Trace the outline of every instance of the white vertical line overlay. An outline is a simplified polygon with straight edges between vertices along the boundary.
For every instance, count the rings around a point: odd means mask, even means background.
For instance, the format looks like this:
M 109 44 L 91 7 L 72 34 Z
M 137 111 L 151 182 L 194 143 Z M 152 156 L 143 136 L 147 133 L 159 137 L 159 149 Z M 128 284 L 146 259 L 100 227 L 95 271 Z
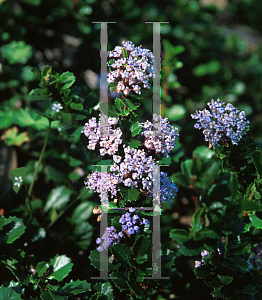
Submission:
M 100 46 L 101 69 L 100 76 L 100 105 L 102 102 L 103 108 L 103 113 L 101 112 L 100 126 L 101 136 L 108 136 L 108 94 L 107 71 L 107 60 L 108 30 L 108 23 L 117 23 L 115 22 L 91 22 L 94 23 L 101 23 Z M 108 221 L 107 217 L 108 207 L 107 184 L 107 166 L 102 164 L 101 169 L 101 212 L 100 235 L 101 238 L 106 231 L 106 239 L 108 239 L 108 235 L 106 229 L 108 226 Z M 100 252 L 100 277 L 93 277 L 90 279 L 114 279 L 108 276 L 108 249 L 104 249 L 104 250 Z
M 147 279 L 171 279 L 168 277 L 161 277 L 161 241 L 160 218 L 161 213 L 160 192 L 160 166 L 154 166 L 153 177 L 153 222 L 152 245 L 152 277 L 144 277 Z M 153 90 L 152 113 L 157 115 L 157 116 L 161 115 L 161 88 L 160 83 L 161 73 L 161 23 L 170 23 L 168 22 L 144 22 L 147 23 L 153 23 L 153 55 L 155 56 L 156 64 L 156 75 L 153 79 Z M 155 119 L 154 127 L 158 129 L 156 131 L 154 128 L 154 135 L 159 137 L 162 135 L 160 125 L 160 118 Z

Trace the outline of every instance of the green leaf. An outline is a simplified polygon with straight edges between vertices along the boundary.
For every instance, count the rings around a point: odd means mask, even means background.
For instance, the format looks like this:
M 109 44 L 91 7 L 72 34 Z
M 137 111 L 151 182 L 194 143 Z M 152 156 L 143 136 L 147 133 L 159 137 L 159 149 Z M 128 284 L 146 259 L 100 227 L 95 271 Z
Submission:
M 104 283 L 98 282 L 100 283 L 96 283 L 93 287 L 94 289 L 104 295 L 109 299 L 111 300 L 114 299 L 113 292 L 113 290 L 109 282 Z
M 115 259 L 123 266 L 126 268 L 128 268 L 132 265 L 130 261 L 131 257 L 130 248 L 122 244 L 116 244 L 112 246 L 111 245 L 111 250 L 114 255 Z
M 52 66 L 46 65 L 48 66 L 44 66 L 41 72 L 41 76 L 45 79 L 46 82 L 49 82 L 50 77 L 52 70 Z
M 4 45 L 0 48 L 2 56 L 2 57 L 7 59 L 10 64 L 12 64 L 19 63 L 24 64 L 31 58 L 32 54 L 32 50 L 31 46 L 27 45 L 24 41 L 12 41 L 11 43 Z
M 221 63 L 217 60 L 212 60 L 206 64 L 201 64 L 196 67 L 193 71 L 194 75 L 197 76 L 204 76 L 209 74 L 213 74 L 217 73 L 220 69 L 221 67 Z
M 70 282 L 65 284 L 62 289 L 61 292 L 61 293 L 63 292 L 67 294 L 74 295 L 76 295 L 87 291 L 91 288 L 91 284 L 86 282 L 87 281 L 81 281 L 79 280 L 75 281 L 71 280 Z
M 103 102 L 100 102 L 99 105 L 101 112 L 109 117 L 114 117 L 118 118 L 120 114 L 119 113 L 115 108 L 114 105 Z
M 39 114 L 33 111 L 30 111 L 30 112 L 22 108 L 20 108 L 16 113 L 14 116 L 14 122 L 19 125 L 23 127 L 26 127 L 31 126 L 37 129 L 38 130 L 40 130 L 48 128 L 49 124 L 49 122 L 47 118 L 39 115 Z M 51 127 L 52 128 L 57 128 L 59 121 L 53 121 Z
M 134 246 L 133 247 L 134 257 L 135 255 L 137 261 L 139 259 L 140 261 L 147 257 L 144 255 L 146 255 L 148 251 L 148 250 L 152 248 L 152 241 L 151 241 L 147 238 L 144 236 L 140 236 L 135 242 Z M 148 261 L 148 258 L 147 259 Z
M 79 246 L 81 249 L 86 250 L 91 243 L 93 232 L 93 228 L 91 224 L 87 222 L 83 222 L 77 225 L 76 225 L 74 230 L 73 233 L 75 236 L 72 237 L 72 240 L 75 240 L 75 245 Z
M 16 292 L 12 287 L 7 287 L 1 286 L 0 289 L 0 300 L 22 300 L 21 295 Z
M 226 284 L 227 285 L 233 281 L 233 277 L 232 277 L 228 275 L 223 275 L 225 276 L 219 275 L 218 276 L 219 280 L 220 278 L 221 283 Z
M 142 128 L 138 122 L 136 122 L 132 124 L 130 128 L 130 129 L 132 136 L 133 137 L 137 135 L 141 132 Z
M 130 287 L 134 294 L 137 300 L 138 299 L 145 299 L 145 295 L 142 289 L 138 287 L 137 283 L 133 281 L 127 281 L 128 286 Z
M 31 68 L 31 72 L 33 72 L 36 77 L 40 80 L 41 80 L 41 74 L 39 70 L 37 69 L 39 68 L 33 67 Z
M 73 263 L 71 263 L 71 258 L 68 257 L 64 255 L 58 256 L 60 255 L 56 255 L 53 259 L 50 260 L 50 266 L 54 267 L 53 268 L 53 272 L 52 272 L 49 277 L 52 277 L 59 281 L 62 281 L 68 274 L 71 270 L 73 266 Z
M 199 219 L 203 213 L 205 209 L 204 207 L 198 207 L 197 211 L 194 213 L 191 224 L 192 229 L 191 229 L 193 234 L 194 234 L 202 229 L 203 225 L 202 227 L 200 220 Z
M 81 111 L 83 110 L 83 105 L 80 103 L 72 103 L 74 102 L 70 103 L 70 109 Z
M 125 290 L 129 290 L 129 288 L 127 284 L 128 280 L 127 275 L 126 276 L 125 272 L 112 272 L 114 273 L 110 274 L 110 277 L 115 277 L 118 279 L 112 279 L 112 280 L 116 286 L 121 292 Z
M 197 232 L 196 231 L 195 238 L 196 241 L 204 239 L 216 239 L 220 237 L 218 233 L 211 229 L 207 227 L 206 227 L 201 230 Z
M 173 105 L 172 107 L 165 110 L 166 117 L 171 121 L 175 122 L 181 119 L 185 116 L 186 112 L 186 111 L 183 105 Z
M 129 111 L 137 110 L 137 108 L 141 105 L 139 104 L 140 105 L 135 105 L 132 101 L 126 98 L 121 98 L 122 103 L 126 106 Z
M 61 88 L 61 90 L 64 90 L 68 88 L 74 84 L 76 78 L 73 73 L 69 72 L 64 72 L 66 73 L 61 74 L 60 78 L 60 82 L 64 85 Z
M 125 200 L 130 202 L 135 201 L 137 200 L 140 194 L 140 193 L 137 189 L 133 188 L 126 188 L 120 187 L 120 193 Z
M 109 172 L 110 170 L 110 166 L 113 165 L 113 160 L 110 159 L 106 160 L 102 160 L 96 164 L 99 165 L 98 167 L 97 165 L 97 171 L 100 172 Z M 102 166 L 106 166 L 106 171 L 104 171 L 104 168 L 100 167 L 99 168 L 100 164 Z
M 123 46 L 122 53 L 123 58 L 129 59 L 128 58 L 128 53 L 126 48 L 124 47 Z
M 16 192 L 14 193 L 18 193 L 22 186 L 25 178 L 27 169 L 24 167 L 20 167 L 22 168 L 17 168 L 12 170 L 10 174 L 13 182 L 13 190 Z
M 182 244 L 190 239 L 190 233 L 187 231 L 183 229 L 173 229 L 171 230 L 169 235 L 172 240 L 176 241 L 180 244 Z
M 6 232 L 5 236 L 4 236 L 0 238 L 0 242 L 4 241 L 8 244 L 10 244 L 12 243 L 22 235 L 25 231 L 26 227 L 23 223 L 23 220 L 15 217 L 8 217 L 7 220 L 4 216 L 0 216 L 1 231 L 2 230 L 4 230 Z
M 259 218 L 254 214 L 250 214 L 249 217 L 250 220 L 253 226 L 259 229 L 262 229 L 262 220 Z
M 84 202 L 80 204 L 75 208 L 75 209 L 71 217 L 71 223 L 74 224 L 79 224 L 89 219 L 90 217 L 93 213 L 93 205 L 89 202 Z
M 251 245 L 249 241 L 245 241 L 240 244 L 235 246 L 235 247 L 230 250 L 230 254 L 231 253 L 234 255 L 241 255 L 249 251 L 251 247 Z
M 24 143 L 30 141 L 29 137 L 27 132 L 20 132 L 22 133 L 18 134 L 18 129 L 15 125 L 14 127 L 7 130 L 4 133 L 1 137 L 1 140 L 4 140 L 7 145 L 10 146 L 14 145 L 19 147 L 20 146 Z
M 201 158 L 202 159 L 206 160 L 210 160 L 215 154 L 212 150 L 205 146 L 200 146 L 196 148 L 193 152 L 193 157 L 197 156 Z
M 252 156 L 252 159 L 254 163 L 258 173 L 259 173 L 260 176 L 262 176 L 262 153 L 258 151 L 255 151 Z
M 53 300 L 52 296 L 50 295 L 49 291 L 44 291 L 46 292 L 43 292 L 40 296 L 41 299 L 44 300 Z
M 0 111 L 0 121 L 1 119 L 0 125 L 0 129 L 8 128 L 8 127 L 12 125 L 13 121 L 13 116 L 15 115 L 15 111 L 10 109 L 9 107 L 5 109 L 8 109 L 4 111 Z
M 132 141 L 128 142 L 128 144 L 130 147 L 131 148 L 138 148 L 140 146 L 141 142 L 136 140 L 130 140 Z
M 42 90 L 44 89 L 36 88 L 38 89 L 34 89 L 29 93 L 28 98 L 31 100 L 44 100 L 48 98 L 48 95 Z
M 259 203 L 254 201 L 244 200 L 243 201 L 242 200 L 240 204 L 241 206 L 241 210 L 244 211 L 262 211 L 262 205 Z
M 91 265 L 93 265 L 96 269 L 100 270 L 100 261 L 104 262 L 103 263 L 102 266 L 106 264 L 108 264 L 108 270 L 111 271 L 116 270 L 122 265 L 118 262 L 117 264 L 110 264 L 109 261 L 108 257 L 106 257 L 101 251 L 101 253 L 96 249 L 92 251 L 89 257 L 90 261 L 91 261 Z
M 249 263 L 244 259 L 238 256 L 233 256 L 235 257 L 225 257 L 222 262 L 222 266 L 223 266 L 230 269 L 234 271 L 238 271 L 239 272 L 244 273 L 248 270 L 249 266 Z
M 72 192 L 72 190 L 67 189 L 66 186 L 59 186 L 61 187 L 54 188 L 48 196 L 48 198 L 46 204 L 44 208 L 44 211 L 48 211 L 51 208 L 61 209 L 70 199 L 70 196 Z

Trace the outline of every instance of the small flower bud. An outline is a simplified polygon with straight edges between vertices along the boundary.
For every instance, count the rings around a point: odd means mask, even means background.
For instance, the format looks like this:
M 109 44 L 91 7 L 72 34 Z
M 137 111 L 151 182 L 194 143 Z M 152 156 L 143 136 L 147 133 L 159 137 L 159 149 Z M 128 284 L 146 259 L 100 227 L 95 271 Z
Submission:
M 99 206 L 95 206 L 97 207 L 94 207 L 93 212 L 93 214 L 97 214 L 101 213 L 101 210 Z

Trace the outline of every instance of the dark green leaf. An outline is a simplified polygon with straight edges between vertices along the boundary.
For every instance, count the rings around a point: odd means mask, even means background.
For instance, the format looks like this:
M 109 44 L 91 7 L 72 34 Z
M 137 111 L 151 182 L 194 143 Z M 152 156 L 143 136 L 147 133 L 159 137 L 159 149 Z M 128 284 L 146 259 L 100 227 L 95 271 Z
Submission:
M 31 90 L 31 91 L 28 96 L 29 99 L 32 100 L 44 100 L 48 98 L 48 95 L 45 93 L 44 93 L 43 89 L 38 88 L 36 89 Z
M 140 256 L 141 258 L 139 259 L 143 259 L 147 253 L 150 247 L 152 248 L 152 241 L 151 241 L 147 238 L 144 236 L 140 236 L 135 242 L 133 249 L 134 255 L 136 258 L 137 260 Z
M 0 289 L 0 300 L 22 300 L 21 296 L 11 287 L 7 287 L 1 286 Z
M 127 284 L 128 279 L 124 272 L 113 272 L 114 273 L 110 274 L 110 277 L 115 277 L 118 279 L 112 279 L 112 280 L 120 291 L 129 290 L 129 286 Z
M 259 173 L 260 177 L 262 174 L 262 153 L 258 151 L 255 151 L 252 156 L 252 158 L 258 173 Z
M 62 289 L 61 292 L 63 292 L 72 295 L 76 295 L 85 292 L 91 288 L 91 284 L 86 282 L 87 281 L 79 281 L 81 280 L 73 281 L 71 280 L 70 282 L 65 284 Z
M 114 255 L 114 256 L 118 263 L 119 263 L 126 268 L 128 268 L 132 265 L 130 261 L 131 259 L 131 255 L 130 248 L 122 244 L 116 244 L 112 246 L 111 245 L 111 250 Z
M 100 253 L 96 248 L 95 250 L 91 251 L 89 258 L 91 262 L 91 266 L 92 264 L 96 269 L 100 270 L 100 263 L 102 260 L 102 266 L 106 264 L 108 264 L 108 270 L 111 271 L 116 270 L 122 265 L 119 262 L 115 264 L 110 264 L 109 262 L 109 258 L 105 256 L 102 252 Z
M 262 205 L 257 202 L 254 201 L 244 200 L 242 201 L 241 202 L 241 210 L 244 211 L 262 211 Z
M 190 237 L 189 236 L 189 232 L 183 229 L 173 229 L 171 230 L 169 235 L 171 239 L 178 242 L 179 244 L 183 244 L 184 242 L 188 241 Z
M 12 170 L 10 174 L 13 182 L 13 190 L 16 192 L 14 193 L 18 193 L 24 182 L 25 177 L 26 175 L 26 171 L 27 171 L 25 167 L 20 167 L 22 168 L 17 168 Z
M 22 235 L 25 231 L 26 227 L 23 223 L 23 220 L 15 217 L 8 217 L 7 220 L 4 216 L 0 216 L 0 223 L 2 228 L 1 229 L 5 231 L 7 231 L 4 239 L 8 245 L 12 243 Z M 0 241 L 3 239 L 2 236 Z
M 140 194 L 140 193 L 137 189 L 133 188 L 125 188 L 121 187 L 120 189 L 120 193 L 125 200 L 130 202 L 135 201 L 137 200 Z
M 223 275 L 225 276 L 219 275 L 218 276 L 219 280 L 220 278 L 221 283 L 226 284 L 227 285 L 233 281 L 233 277 L 232 277 L 228 275 Z

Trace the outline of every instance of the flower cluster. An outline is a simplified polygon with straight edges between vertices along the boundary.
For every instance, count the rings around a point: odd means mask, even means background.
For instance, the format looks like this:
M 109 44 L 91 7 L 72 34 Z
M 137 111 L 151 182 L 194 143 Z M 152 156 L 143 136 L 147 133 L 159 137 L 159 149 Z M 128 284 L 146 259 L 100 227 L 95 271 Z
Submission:
M 148 224 L 148 220 L 144 219 L 141 220 L 140 221 L 138 216 L 133 214 L 135 212 L 135 208 L 133 208 L 131 207 L 127 213 L 121 216 L 121 217 L 118 222 L 122 224 L 122 232 L 126 233 L 127 235 L 138 234 L 140 233 L 141 226 L 147 225 Z
M 98 142 L 101 149 L 99 154 L 103 156 L 107 154 L 111 155 L 115 154 L 118 150 L 118 145 L 122 143 L 122 138 L 121 140 L 122 132 L 120 128 L 115 128 L 115 127 L 118 123 L 118 118 L 113 118 L 109 117 L 108 120 L 108 135 L 102 135 L 101 132 L 101 127 L 102 125 L 100 120 L 98 124 L 96 122 L 96 118 L 94 117 L 88 121 L 90 122 L 85 124 L 83 133 L 87 136 L 89 140 L 89 144 L 87 148 L 90 150 L 94 150 Z M 112 125 L 114 125 L 114 129 L 112 129 Z
M 178 189 L 176 185 L 171 181 L 170 180 L 165 172 L 160 172 L 160 202 L 165 201 L 169 203 L 171 203 L 170 199 L 174 198 L 176 196 Z M 151 196 L 153 196 L 153 190 L 152 188 L 150 195 Z M 154 183 L 154 178 L 153 181 Z
M 119 243 L 121 239 L 124 235 L 123 232 L 117 233 L 115 228 L 112 226 L 106 228 L 106 231 L 101 238 L 97 238 L 96 243 L 99 244 L 101 243 L 101 239 L 103 240 L 103 244 L 96 249 L 100 252 L 106 249 L 115 244 Z
M 122 157 L 115 155 L 113 156 L 114 164 L 112 167 L 111 165 L 110 171 L 117 171 L 121 181 L 125 186 L 132 187 L 138 187 L 138 181 L 142 180 L 143 189 L 149 190 L 152 185 L 153 172 L 153 168 L 156 164 L 152 156 L 147 157 L 145 152 L 142 150 L 134 149 L 129 146 L 124 145 L 124 151 L 125 155 L 123 160 L 121 163 Z
M 106 228 L 106 232 L 103 234 L 102 238 L 97 238 L 96 243 L 100 244 L 103 239 L 103 241 L 102 245 L 97 248 L 99 252 L 100 252 L 106 249 L 115 244 L 119 243 L 125 235 L 130 236 L 130 235 L 139 234 L 141 229 L 146 225 L 148 224 L 148 220 L 144 219 L 140 220 L 138 216 L 134 214 L 135 210 L 136 209 L 131 207 L 128 212 L 121 216 L 118 223 L 122 224 L 122 231 L 118 233 L 117 233 L 115 228 L 113 226 L 109 227 Z
M 240 111 L 231 104 L 226 104 L 218 99 L 215 101 L 212 99 L 208 105 L 210 110 L 205 109 L 202 111 L 196 111 L 196 113 L 190 115 L 194 119 L 198 119 L 197 123 L 193 126 L 199 130 L 203 129 L 203 133 L 205 136 L 205 141 L 209 141 L 210 148 L 216 145 L 221 146 L 217 143 L 220 141 L 226 145 L 228 145 L 227 141 L 232 141 L 232 143 L 237 145 L 242 136 L 246 132 L 244 132 L 248 127 L 250 122 L 246 120 L 246 115 L 244 111 Z
M 147 121 L 142 123 L 143 129 L 142 135 L 145 135 L 145 140 L 144 145 L 147 149 L 154 150 L 158 153 L 162 153 L 165 157 L 169 157 L 168 153 L 176 146 L 176 140 L 179 135 L 177 128 L 170 125 L 167 118 L 163 119 L 160 115 L 153 114 L 153 123 Z M 158 130 L 158 135 L 157 133 Z
M 106 173 L 106 178 L 103 180 L 102 172 L 94 171 L 89 175 L 87 176 L 88 180 L 84 182 L 87 188 L 91 189 L 100 194 L 100 199 L 102 196 L 102 190 L 105 189 L 111 193 L 111 198 L 113 198 L 113 196 L 117 196 L 117 192 L 121 189 L 117 189 L 117 185 L 121 182 L 121 178 L 119 174 L 110 173 Z
M 117 189 L 117 185 L 121 183 L 128 187 L 132 186 L 138 187 L 138 182 L 142 181 L 143 188 L 148 190 L 152 187 L 153 169 L 155 163 L 152 157 L 147 157 L 145 152 L 142 150 L 134 149 L 129 146 L 123 145 L 124 149 L 125 157 L 121 163 L 122 157 L 117 155 L 113 155 L 114 164 L 110 168 L 111 172 L 117 171 L 117 174 L 108 172 L 104 181 L 102 178 L 102 173 L 97 171 L 93 171 L 88 177 L 88 181 L 85 183 L 88 189 L 93 189 L 95 192 L 100 193 L 101 198 L 102 189 L 104 188 L 111 193 L 111 198 L 117 195 L 117 191 L 121 189 Z
M 134 43 L 127 41 L 129 42 L 122 42 L 123 47 L 117 45 L 114 50 L 109 52 L 109 57 L 113 63 L 109 62 L 109 67 L 116 70 L 109 72 L 108 77 L 108 83 L 117 83 L 116 90 L 118 93 L 123 92 L 124 95 L 128 95 L 132 91 L 138 94 L 141 94 L 141 87 L 149 89 L 150 88 L 149 81 L 149 77 L 155 78 L 155 58 L 150 50 L 141 48 L 141 46 L 135 47 Z M 124 49 L 126 49 L 127 57 L 123 54 Z

